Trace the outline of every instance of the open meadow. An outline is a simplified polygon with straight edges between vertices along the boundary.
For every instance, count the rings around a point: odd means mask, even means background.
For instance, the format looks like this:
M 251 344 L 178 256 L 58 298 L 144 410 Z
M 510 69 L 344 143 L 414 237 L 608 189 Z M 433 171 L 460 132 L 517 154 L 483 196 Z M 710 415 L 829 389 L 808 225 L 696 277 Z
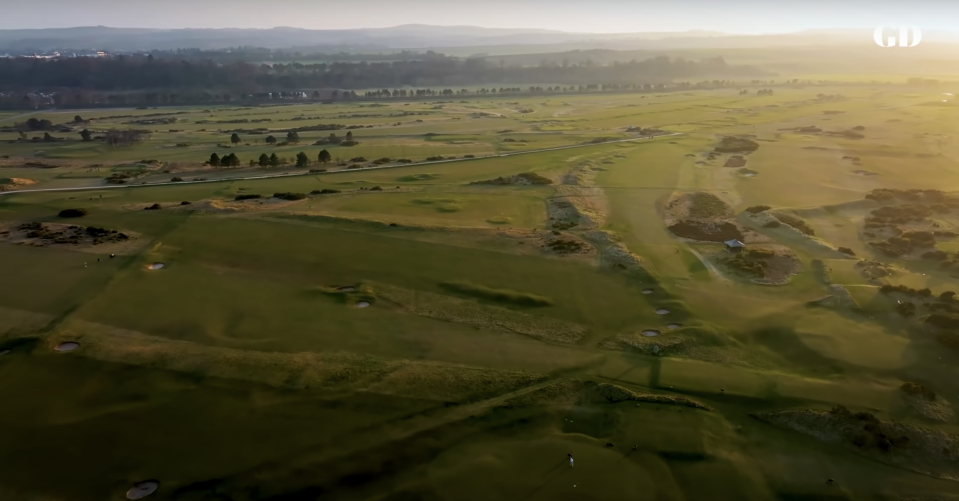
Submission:
M 953 136 L 958 108 L 949 87 L 851 84 L 833 87 L 778 86 L 770 96 L 736 89 L 646 93 L 252 106 L 127 108 L 0 113 L 0 399 L 6 412 L 0 413 L 0 500 L 120 500 L 135 483 L 155 480 L 157 500 L 382 500 L 595 499 L 737 501 L 959 499 L 959 317 L 959 144 Z M 50 120 L 55 131 L 22 134 L 6 126 L 25 119 Z M 142 130 L 137 139 L 109 144 L 110 130 Z M 214 165 L 235 154 L 237 165 Z

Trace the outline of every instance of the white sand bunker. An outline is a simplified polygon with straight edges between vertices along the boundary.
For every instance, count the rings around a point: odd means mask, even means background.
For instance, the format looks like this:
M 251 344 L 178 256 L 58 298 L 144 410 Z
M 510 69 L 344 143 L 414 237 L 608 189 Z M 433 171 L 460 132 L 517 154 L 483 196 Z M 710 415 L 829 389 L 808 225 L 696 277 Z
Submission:
M 159 486 L 158 482 L 152 481 L 147 481 L 136 484 L 127 491 L 126 496 L 127 499 L 134 500 L 141 499 L 150 495 L 157 491 Z
M 147 269 L 154 270 L 158 270 L 164 268 L 164 263 L 156 262 L 158 263 L 153 263 L 147 266 Z
M 682 327 L 682 324 L 678 323 L 670 323 L 672 324 L 668 324 L 667 327 L 668 329 L 673 330 L 678 329 Z
M 642 335 L 645 336 L 649 337 L 658 336 L 660 333 L 660 331 L 651 329 L 647 329 L 642 331 Z
M 370 303 L 366 301 L 357 301 L 354 306 L 357 308 L 365 308 L 370 306 Z
M 352 292 L 356 291 L 356 287 L 352 286 L 343 286 L 335 289 L 337 293 L 338 292 Z
M 61 352 L 65 352 L 70 351 L 77 349 L 80 345 L 76 342 L 64 342 L 55 347 L 55 351 Z
M 652 294 L 654 291 L 654 289 L 645 289 L 641 292 L 644 294 Z
M 670 310 L 669 310 L 665 308 L 659 308 L 654 311 L 658 314 L 663 315 L 670 313 Z

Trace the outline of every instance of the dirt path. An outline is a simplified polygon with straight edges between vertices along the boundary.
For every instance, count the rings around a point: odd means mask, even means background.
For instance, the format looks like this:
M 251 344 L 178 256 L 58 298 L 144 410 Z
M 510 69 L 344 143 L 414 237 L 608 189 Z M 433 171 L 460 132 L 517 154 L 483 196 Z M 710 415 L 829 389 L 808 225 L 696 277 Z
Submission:
M 10 121 L 29 116 L 34 115 L 41 113 L 51 111 L 49 110 L 40 110 L 38 111 L 31 112 L 4 118 L 0 118 L 0 122 Z

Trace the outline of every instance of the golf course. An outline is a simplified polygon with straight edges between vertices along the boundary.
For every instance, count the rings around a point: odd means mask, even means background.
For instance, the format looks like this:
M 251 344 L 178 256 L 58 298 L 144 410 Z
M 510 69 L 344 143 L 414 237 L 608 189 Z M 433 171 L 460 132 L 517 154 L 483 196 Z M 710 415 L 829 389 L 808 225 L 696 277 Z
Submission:
M 757 85 L 709 89 L 509 96 L 477 95 L 281 104 L 55 109 L 0 113 L 0 498 L 4 500 L 123 500 L 140 487 L 155 500 L 639 500 L 644 501 L 957 500 L 959 495 L 959 149 L 954 135 L 958 105 L 948 84 L 909 84 L 902 77 L 890 85 L 851 80 L 840 85 Z M 50 124 L 49 133 L 16 130 L 27 119 Z

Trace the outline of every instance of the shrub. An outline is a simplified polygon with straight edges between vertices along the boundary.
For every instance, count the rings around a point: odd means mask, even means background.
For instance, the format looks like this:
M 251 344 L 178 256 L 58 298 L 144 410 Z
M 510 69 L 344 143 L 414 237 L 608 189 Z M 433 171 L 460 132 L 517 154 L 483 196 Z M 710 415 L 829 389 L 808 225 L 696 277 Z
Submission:
M 901 316 L 906 317 L 911 317 L 915 315 L 916 309 L 916 305 L 911 302 L 903 302 L 896 305 L 896 310 Z
M 766 205 L 756 205 L 758 206 L 754 206 L 746 208 L 745 210 L 750 213 L 755 214 L 771 209 L 771 207 Z
M 239 194 L 241 195 L 237 195 L 234 199 L 235 201 L 239 201 L 257 199 L 261 198 L 261 195 L 257 194 Z
M 959 350 L 959 332 L 949 331 L 941 332 L 937 335 L 937 341 L 947 347 L 955 350 Z
M 76 209 L 66 209 L 59 212 L 59 217 L 67 218 L 71 218 L 82 217 L 88 214 L 88 211 L 85 209 L 80 208 Z
M 188 201 L 183 201 L 179 204 L 182 206 L 183 205 L 189 205 L 192 203 Z
M 943 313 L 933 313 L 925 318 L 925 323 L 944 329 L 951 330 L 959 329 L 959 315 Z
M 351 159 L 350 158 L 350 162 L 357 163 L 367 162 L 367 160 L 365 157 L 359 156 L 360 157 L 355 157 Z
M 325 169 L 311 169 L 310 168 L 309 173 L 322 173 L 328 171 Z
M 332 194 L 341 193 L 341 190 L 329 189 L 324 189 L 320 190 L 314 190 L 309 193 L 315 195 L 322 194 Z
M 370 187 L 370 191 L 382 191 L 382 188 L 379 186 L 375 186 L 371 188 Z
M 851 256 L 856 256 L 855 252 L 851 249 L 847 247 L 839 247 L 837 250 L 842 253 Z
M 157 203 L 155 203 L 150 206 L 144 208 L 144 210 L 160 210 L 161 208 L 161 206 Z
M 948 254 L 944 251 L 937 249 L 923 253 L 921 257 L 924 259 L 934 260 L 941 261 L 948 259 Z
M 926 399 L 932 401 L 936 400 L 936 393 L 930 389 L 916 383 L 908 382 L 904 382 L 900 387 L 901 390 L 910 395 L 917 396 L 921 396 Z
M 171 182 L 181 182 L 184 180 L 180 177 L 173 177 L 171 180 Z
M 360 142 L 351 140 L 346 140 L 348 141 L 343 141 L 339 143 L 341 146 L 350 147 L 357 145 Z
M 273 197 L 275 198 L 292 201 L 305 199 L 307 195 L 303 193 L 287 192 L 277 192 L 279 193 L 274 193 Z
M 764 227 L 769 228 L 777 228 L 783 225 L 782 224 L 777 220 L 772 220 L 765 224 Z
M 538 174 L 530 172 L 525 173 L 521 173 L 516 175 L 517 178 L 523 179 L 534 185 L 545 185 L 552 184 L 552 180 Z
M 724 137 L 714 151 L 721 153 L 726 153 L 749 152 L 756 151 L 759 147 L 759 143 L 750 139 L 729 136 L 731 137 Z

